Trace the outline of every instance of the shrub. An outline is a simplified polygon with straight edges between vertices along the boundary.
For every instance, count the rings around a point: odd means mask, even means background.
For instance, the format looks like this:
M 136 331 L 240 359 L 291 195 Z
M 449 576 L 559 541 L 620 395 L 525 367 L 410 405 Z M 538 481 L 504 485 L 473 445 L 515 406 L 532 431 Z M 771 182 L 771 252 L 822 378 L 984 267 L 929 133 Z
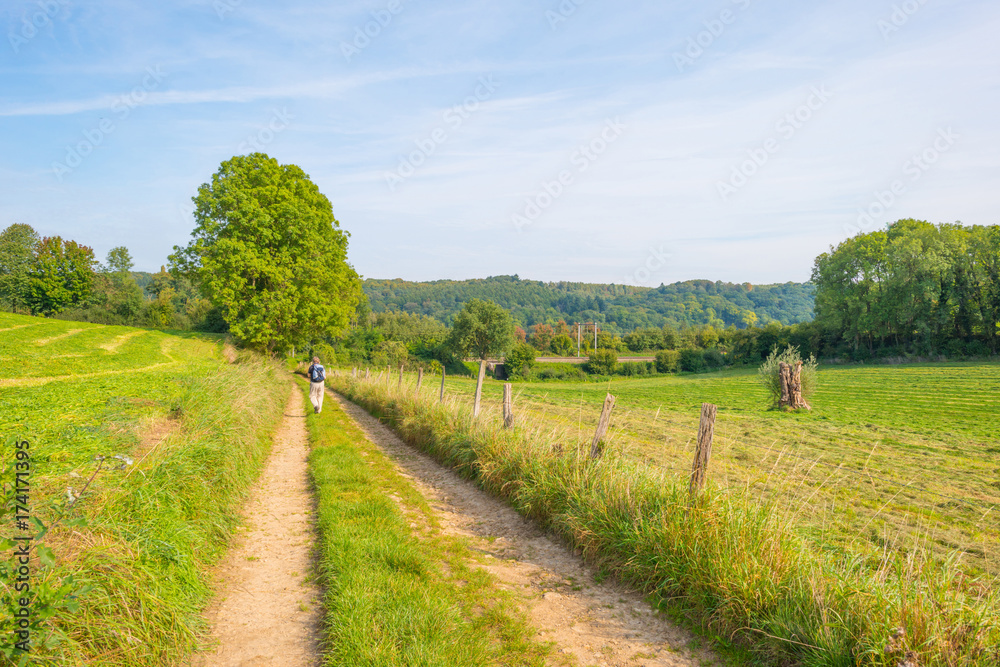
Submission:
M 536 350 L 530 345 L 523 343 L 517 343 L 506 357 L 504 364 L 508 376 L 512 378 L 523 378 L 527 377 L 536 358 Z
M 613 375 L 618 364 L 616 351 L 610 350 L 598 350 L 593 352 L 590 356 L 586 366 L 589 373 L 603 375 Z
M 550 346 L 551 351 L 558 356 L 568 356 L 573 353 L 574 345 L 573 341 L 567 334 L 561 334 L 552 339 Z
M 759 381 L 764 387 L 773 406 L 777 406 L 781 396 L 781 385 L 779 373 L 780 362 L 784 362 L 793 366 L 800 361 L 803 361 L 797 347 L 790 345 L 781 353 L 776 345 L 758 371 Z M 818 364 L 814 355 L 804 361 L 801 373 L 802 393 L 804 398 L 808 399 L 815 389 Z
M 396 367 L 405 362 L 408 357 L 408 350 L 404 343 L 397 341 L 382 341 L 376 345 L 371 355 L 371 360 L 372 364 L 378 367 L 389 365 L 390 366 Z
M 706 362 L 702 351 L 697 349 L 687 348 L 680 351 L 679 356 L 679 364 L 680 370 L 687 372 L 703 372 L 706 368 Z
M 725 358 L 719 350 L 714 347 L 704 351 L 703 356 L 705 362 L 708 368 L 713 369 L 719 369 L 726 365 L 726 361 Z
M 622 362 L 618 367 L 617 374 L 625 376 L 637 376 L 649 374 L 653 371 L 650 370 L 650 364 L 646 362 Z
M 323 366 L 331 366 L 337 363 L 337 356 L 334 349 L 328 344 L 324 342 L 321 342 L 312 346 L 310 357 L 315 356 L 319 357 Z
M 656 370 L 661 373 L 677 372 L 679 368 L 679 363 L 680 353 L 672 349 L 658 351 L 655 358 Z

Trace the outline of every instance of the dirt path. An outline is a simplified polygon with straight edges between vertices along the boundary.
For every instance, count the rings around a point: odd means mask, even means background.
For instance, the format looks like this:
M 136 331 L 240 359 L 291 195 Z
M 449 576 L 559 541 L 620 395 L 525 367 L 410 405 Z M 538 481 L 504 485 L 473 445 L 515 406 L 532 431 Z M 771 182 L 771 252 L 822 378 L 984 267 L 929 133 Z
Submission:
M 318 589 L 305 581 L 312 568 L 313 529 L 312 522 L 313 503 L 309 489 L 307 471 L 308 442 L 302 392 L 294 386 L 286 408 L 283 422 L 275 436 L 272 452 L 259 484 L 245 508 L 247 522 L 245 534 L 233 548 L 216 574 L 219 600 L 209 614 L 217 644 L 213 652 L 197 656 L 192 664 L 208 667 L 279 665 L 283 667 L 319 665 L 320 599 Z
M 383 424 L 356 405 L 337 395 L 331 394 L 374 442 L 401 468 L 401 473 L 412 481 L 436 511 L 445 532 L 470 538 L 473 548 L 485 554 L 489 564 L 485 566 L 506 587 L 522 596 L 534 626 L 539 630 L 541 640 L 555 642 L 557 653 L 574 656 L 580 666 L 625 667 L 690 667 L 723 663 L 706 650 L 692 648 L 692 635 L 654 614 L 641 596 L 610 582 L 596 584 L 593 572 L 568 547 L 545 534 L 506 505 L 488 495 L 423 454 L 407 446 Z

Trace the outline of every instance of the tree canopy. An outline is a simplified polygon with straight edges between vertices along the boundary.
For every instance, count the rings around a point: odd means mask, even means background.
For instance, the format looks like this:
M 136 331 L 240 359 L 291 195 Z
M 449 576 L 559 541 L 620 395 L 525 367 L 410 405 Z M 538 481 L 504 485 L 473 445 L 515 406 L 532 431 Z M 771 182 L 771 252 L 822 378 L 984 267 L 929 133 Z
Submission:
M 484 279 L 420 282 L 374 279 L 364 280 L 364 289 L 373 312 L 399 311 L 430 316 L 448 324 L 468 299 L 476 298 L 494 301 L 511 312 L 516 322 L 525 328 L 538 324 L 554 324 L 561 320 L 599 323 L 602 330 L 624 333 L 640 328 L 660 328 L 667 325 L 676 329 L 709 324 L 720 330 L 732 325 L 741 328 L 777 320 L 786 324 L 808 321 L 813 317 L 813 288 L 811 284 L 793 283 L 770 285 L 737 284 L 702 280 L 692 280 L 653 288 L 624 285 L 565 282 L 541 282 L 521 279 L 517 276 L 496 276 Z
M 14 310 L 27 307 L 29 291 L 27 274 L 34 260 L 34 253 L 40 241 L 39 236 L 32 227 L 26 224 L 12 224 L 0 234 L 0 302 Z
M 456 316 L 449 339 L 449 345 L 459 356 L 471 356 L 481 360 L 504 356 L 512 349 L 515 340 L 514 333 L 515 326 L 510 313 L 495 302 L 471 299 Z
M 865 347 L 872 353 L 894 347 L 898 353 L 970 353 L 997 352 L 1000 333 L 1000 226 L 937 225 L 907 218 L 890 225 L 887 229 L 854 236 L 816 258 L 813 273 L 816 292 L 816 323 L 858 348 Z
M 95 260 L 93 250 L 72 240 L 66 242 L 59 236 L 43 238 L 37 247 L 33 261 L 27 272 L 27 303 L 32 312 L 50 316 L 63 311 L 66 307 L 84 302 L 90 295 L 93 287 Z
M 215 307 L 220 309 L 232 335 L 248 346 L 274 353 L 336 335 L 349 323 L 362 296 L 359 277 L 347 261 L 348 234 L 340 229 L 329 201 L 298 165 L 282 165 L 261 152 L 224 161 L 209 183 L 203 184 L 194 198 L 196 227 L 192 233 L 193 240 L 185 248 L 175 247 L 170 259 L 172 272 L 192 277 Z

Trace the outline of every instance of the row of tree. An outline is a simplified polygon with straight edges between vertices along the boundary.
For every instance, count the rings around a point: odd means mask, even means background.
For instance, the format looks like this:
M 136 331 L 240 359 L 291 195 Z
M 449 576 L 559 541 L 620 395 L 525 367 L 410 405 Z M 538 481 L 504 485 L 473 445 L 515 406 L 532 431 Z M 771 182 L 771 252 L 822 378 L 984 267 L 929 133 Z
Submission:
M 449 323 L 467 301 L 473 298 L 492 301 L 507 309 L 522 327 L 538 324 L 554 325 L 561 320 L 568 322 L 597 322 L 605 330 L 623 335 L 638 328 L 661 328 L 666 325 L 678 330 L 687 327 L 711 325 L 717 328 L 763 325 L 775 320 L 788 324 L 812 320 L 813 288 L 808 284 L 754 285 L 695 280 L 652 288 L 632 286 L 522 280 L 517 275 L 458 281 L 411 282 L 400 280 L 365 280 L 363 286 L 371 308 L 376 312 L 406 312 L 424 315 Z
M 159 274 L 132 272 L 133 262 L 127 247 L 122 246 L 111 248 L 103 264 L 96 259 L 92 249 L 73 240 L 65 240 L 59 236 L 41 238 L 33 228 L 25 224 L 13 224 L 0 233 L 0 307 L 11 311 L 105 324 L 198 329 L 208 331 L 224 331 L 226 326 L 210 302 L 201 296 L 189 280 L 168 273 L 161 267 Z
M 831 356 L 874 357 L 908 355 L 996 355 L 1000 341 L 1000 226 L 935 225 L 907 218 L 890 225 L 887 229 L 856 235 L 816 258 L 812 278 L 816 288 L 816 315 L 821 353 Z

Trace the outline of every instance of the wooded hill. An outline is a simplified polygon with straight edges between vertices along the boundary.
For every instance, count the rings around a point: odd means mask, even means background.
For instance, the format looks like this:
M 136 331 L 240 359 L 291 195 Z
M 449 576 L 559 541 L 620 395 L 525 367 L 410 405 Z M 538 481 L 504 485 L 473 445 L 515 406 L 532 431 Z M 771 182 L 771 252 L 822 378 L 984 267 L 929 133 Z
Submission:
M 618 285 L 523 280 L 515 275 L 456 281 L 411 282 L 398 279 L 367 279 L 362 284 L 373 312 L 401 311 L 429 316 L 449 324 L 464 303 L 473 298 L 492 300 L 510 311 L 521 326 L 564 321 L 600 322 L 610 332 L 628 332 L 637 328 L 671 326 L 675 328 L 710 324 L 718 328 L 760 326 L 775 320 L 788 325 L 813 319 L 814 289 L 810 283 L 789 283 L 769 285 L 736 284 L 703 280 L 685 281 L 653 288 Z

